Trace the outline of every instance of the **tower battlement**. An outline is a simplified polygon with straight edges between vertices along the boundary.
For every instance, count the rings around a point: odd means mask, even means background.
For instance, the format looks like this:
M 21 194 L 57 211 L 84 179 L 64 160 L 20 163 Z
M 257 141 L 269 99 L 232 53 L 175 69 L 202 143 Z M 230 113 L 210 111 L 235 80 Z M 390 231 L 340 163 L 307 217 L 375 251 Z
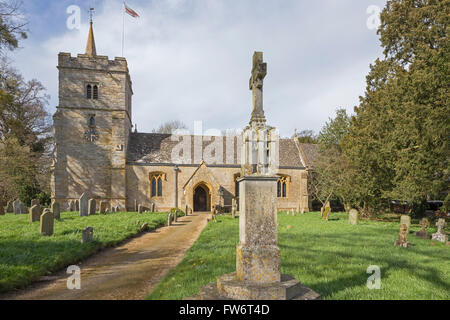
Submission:
M 90 56 L 86 54 L 79 54 L 75 57 L 72 57 L 70 53 L 61 52 L 58 56 L 58 68 L 85 69 L 90 70 L 112 72 L 118 72 L 129 73 L 128 65 L 126 59 L 122 57 L 117 57 L 113 60 L 109 60 L 109 56 L 104 56 L 98 55 L 94 56 Z

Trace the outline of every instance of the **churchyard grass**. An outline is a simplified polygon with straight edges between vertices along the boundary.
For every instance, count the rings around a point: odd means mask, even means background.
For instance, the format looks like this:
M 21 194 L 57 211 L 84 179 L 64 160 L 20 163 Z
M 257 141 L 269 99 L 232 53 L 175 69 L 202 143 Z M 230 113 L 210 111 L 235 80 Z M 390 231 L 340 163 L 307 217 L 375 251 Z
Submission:
M 69 265 L 78 263 L 83 259 L 104 248 L 116 245 L 138 234 L 142 224 L 149 223 L 149 228 L 153 229 L 167 224 L 167 213 L 113 213 L 105 215 L 98 214 L 80 218 L 79 212 L 67 212 L 61 214 L 61 219 L 54 222 L 54 235 L 50 237 L 41 236 L 39 232 L 39 222 L 29 224 L 29 215 L 16 215 L 10 214 L 0 217 L 0 292 L 3 292 L 23 287 L 45 275 L 49 272 L 55 272 Z M 88 226 L 94 227 L 94 241 L 85 244 L 81 244 L 82 230 Z
M 321 294 L 323 299 L 450 299 L 450 247 L 442 243 L 415 237 L 415 232 L 420 230 L 419 221 L 413 220 L 408 238 L 411 243 L 411 248 L 394 247 L 394 241 L 398 238 L 399 226 L 399 217 L 389 222 L 360 220 L 358 225 L 349 225 L 347 213 L 332 213 L 329 221 L 322 221 L 319 213 L 296 214 L 295 218 L 279 212 L 278 219 L 279 246 L 281 250 L 282 273 L 290 274 L 308 287 Z M 239 240 L 238 219 L 233 220 L 230 216 L 218 216 L 218 223 L 210 222 L 194 245 L 190 248 L 182 262 L 164 278 L 147 298 L 152 299 L 180 299 L 197 294 L 202 286 L 216 281 L 216 277 L 235 271 L 235 247 Z M 367 274 L 367 268 L 372 265 L 380 266 L 381 272 L 381 289 L 368 290 L 367 280 L 373 273 Z M 428 232 L 436 232 L 435 222 L 432 222 Z

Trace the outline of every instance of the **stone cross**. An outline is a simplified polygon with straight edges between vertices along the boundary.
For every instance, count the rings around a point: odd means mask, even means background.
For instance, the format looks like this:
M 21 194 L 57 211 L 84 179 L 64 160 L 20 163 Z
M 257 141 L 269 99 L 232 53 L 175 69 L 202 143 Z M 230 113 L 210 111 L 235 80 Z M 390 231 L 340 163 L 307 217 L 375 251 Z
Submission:
M 436 224 L 436 225 L 438 228 L 437 232 L 432 235 L 432 239 L 438 241 L 446 243 L 448 240 L 448 236 L 445 232 L 444 229 L 446 225 L 445 219 L 440 218 Z
M 253 66 L 249 86 L 250 90 L 252 90 L 252 95 L 253 107 L 250 124 L 254 125 L 257 127 L 264 127 L 266 122 L 265 116 L 263 108 L 263 85 L 264 79 L 267 74 L 267 63 L 263 63 L 263 52 L 255 52 L 253 56 Z
M 29 210 L 29 219 L 30 223 L 32 223 L 40 221 L 41 211 L 41 209 L 39 205 L 33 205 Z
M 54 231 L 54 218 L 53 214 L 50 210 L 46 209 L 42 215 L 40 217 L 40 231 L 41 235 L 46 236 L 52 236 Z
M 399 236 L 398 240 L 395 241 L 394 245 L 402 247 L 407 248 L 411 245 L 410 244 L 407 240 L 408 230 L 408 226 L 405 224 L 401 224 L 400 227 Z
M 91 227 L 86 227 L 82 232 L 82 239 L 81 241 L 83 244 L 89 242 L 93 240 L 93 235 L 94 229 Z
M 90 199 L 88 202 L 88 214 L 91 215 L 95 215 L 96 211 L 96 200 L 94 199 Z
M 51 211 L 53 212 L 54 218 L 55 219 L 59 220 L 61 218 L 60 215 L 60 207 L 59 203 L 55 201 L 51 205 Z
M 84 193 L 83 193 L 80 198 L 79 203 L 79 209 L 80 217 L 88 216 L 89 214 L 89 201 L 87 195 Z
M 419 232 L 416 232 L 416 236 L 421 238 L 430 239 L 431 237 L 431 235 L 426 231 L 430 224 L 428 219 L 424 218 L 423 218 L 420 223 L 421 229 Z

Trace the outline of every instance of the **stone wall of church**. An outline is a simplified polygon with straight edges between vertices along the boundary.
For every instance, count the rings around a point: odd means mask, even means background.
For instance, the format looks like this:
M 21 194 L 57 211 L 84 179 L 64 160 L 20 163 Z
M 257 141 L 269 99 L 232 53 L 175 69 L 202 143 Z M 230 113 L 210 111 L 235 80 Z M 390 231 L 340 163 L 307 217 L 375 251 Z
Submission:
M 174 207 L 175 203 L 175 175 L 174 166 L 161 166 L 127 165 L 127 210 L 134 211 L 135 201 L 147 208 L 151 208 L 152 203 L 155 203 L 156 211 L 167 211 Z M 178 177 L 178 207 L 184 210 L 186 204 L 193 209 L 193 198 L 195 188 L 200 184 L 204 183 L 210 191 L 211 195 L 211 206 L 218 204 L 220 200 L 219 191 L 221 185 L 224 189 L 224 203 L 220 203 L 231 211 L 232 199 L 236 193 L 235 180 L 240 174 L 240 167 L 208 167 L 203 165 L 199 167 L 191 166 L 179 166 Z M 304 170 L 294 169 L 281 169 L 279 173 L 291 177 L 288 187 L 287 198 L 278 198 L 278 206 L 280 210 L 289 210 L 293 208 L 297 210 L 304 208 L 306 212 L 309 211 L 309 206 L 305 179 Z M 150 177 L 154 174 L 160 174 L 164 173 L 163 184 L 163 193 L 162 197 L 151 197 L 151 182 Z

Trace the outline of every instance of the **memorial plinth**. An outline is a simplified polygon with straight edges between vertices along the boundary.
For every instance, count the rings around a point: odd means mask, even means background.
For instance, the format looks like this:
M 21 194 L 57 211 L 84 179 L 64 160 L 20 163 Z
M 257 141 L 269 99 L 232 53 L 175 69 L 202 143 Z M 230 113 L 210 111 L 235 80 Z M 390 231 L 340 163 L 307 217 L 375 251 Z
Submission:
M 279 272 L 281 267 L 280 252 L 277 242 L 277 183 L 278 177 L 253 175 L 244 177 L 239 181 L 240 192 L 239 243 L 236 249 L 236 272 L 219 277 L 216 283 L 205 286 L 200 290 L 200 294 L 192 299 L 211 300 L 313 300 L 320 299 L 320 295 L 303 285 L 290 275 L 283 275 Z

